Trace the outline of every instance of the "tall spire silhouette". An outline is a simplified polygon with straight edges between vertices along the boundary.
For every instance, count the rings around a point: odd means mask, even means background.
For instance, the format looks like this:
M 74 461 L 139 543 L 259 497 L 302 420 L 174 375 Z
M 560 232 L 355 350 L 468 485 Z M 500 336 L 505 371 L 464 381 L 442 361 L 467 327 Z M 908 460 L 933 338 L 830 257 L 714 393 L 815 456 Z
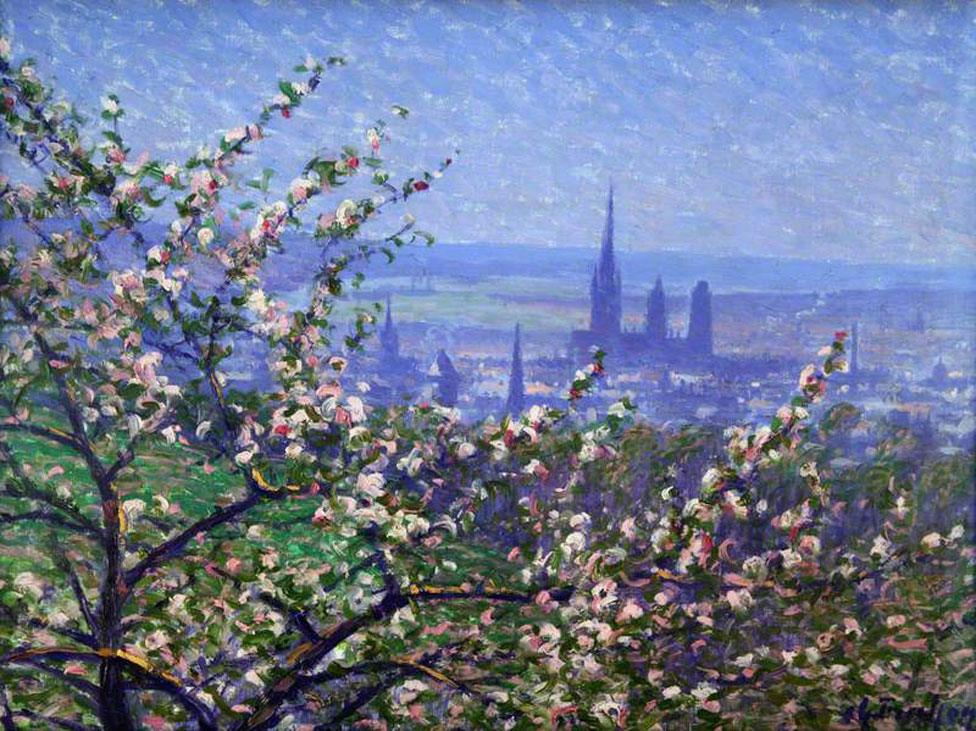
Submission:
M 613 186 L 611 181 L 609 188 L 606 216 L 601 243 L 601 249 L 591 282 L 591 331 L 602 336 L 614 336 L 620 334 L 621 324 L 621 281 L 619 269 L 616 262 L 614 248 L 614 203 Z
M 609 186 L 604 227 L 601 242 L 601 266 L 609 271 L 616 272 L 616 267 L 614 247 L 614 193 L 612 179 Z
M 384 326 L 380 333 L 380 341 L 383 354 L 386 358 L 393 360 L 399 357 L 399 341 L 397 332 L 392 317 L 392 307 L 390 294 L 388 292 L 387 297 L 385 319 Z
M 508 395 L 505 409 L 507 413 L 514 416 L 520 414 L 524 407 L 524 377 L 520 336 L 520 324 L 516 324 L 515 331 L 510 375 L 508 387 Z

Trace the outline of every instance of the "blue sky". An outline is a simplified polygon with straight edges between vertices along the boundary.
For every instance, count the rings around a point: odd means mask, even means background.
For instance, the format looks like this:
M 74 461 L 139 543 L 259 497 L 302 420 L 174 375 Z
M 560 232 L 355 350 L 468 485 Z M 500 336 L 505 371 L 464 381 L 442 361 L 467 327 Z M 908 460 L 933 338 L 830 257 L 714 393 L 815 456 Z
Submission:
M 305 53 L 347 56 L 349 66 L 329 73 L 316 99 L 279 130 L 265 150 L 286 184 L 312 152 L 363 142 L 362 130 L 397 102 L 413 110 L 409 119 L 392 124 L 391 170 L 405 174 L 461 149 L 457 167 L 411 210 L 441 241 L 497 241 L 560 245 L 598 245 L 607 180 L 613 176 L 618 196 L 617 242 L 622 248 L 778 255 L 794 257 L 973 265 L 976 246 L 976 155 L 972 112 L 976 105 L 976 3 L 673 3 L 425 2 L 294 3 L 280 2 L 108 2 L 56 0 L 1 0 L 3 24 L 17 52 L 36 56 L 42 73 L 55 75 L 66 94 L 94 113 L 101 95 L 114 90 L 128 109 L 126 133 L 134 148 L 176 160 L 250 115 Z

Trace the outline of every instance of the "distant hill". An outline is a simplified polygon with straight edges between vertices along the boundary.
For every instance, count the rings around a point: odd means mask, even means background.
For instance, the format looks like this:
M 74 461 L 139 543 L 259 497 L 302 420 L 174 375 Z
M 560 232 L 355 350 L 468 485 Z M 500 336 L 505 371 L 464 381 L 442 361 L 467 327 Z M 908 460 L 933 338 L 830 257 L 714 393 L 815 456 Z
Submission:
M 976 272 L 969 268 L 934 267 L 901 263 L 872 264 L 749 256 L 731 257 L 680 251 L 618 251 L 624 289 L 648 290 L 659 273 L 668 288 L 690 287 L 699 279 L 708 279 L 713 290 L 720 292 L 745 291 L 818 292 L 875 289 L 937 289 L 976 290 Z M 425 272 L 434 277 L 474 280 L 503 276 L 578 282 L 582 291 L 588 291 L 590 274 L 597 251 L 593 248 L 568 246 L 550 247 L 516 244 L 439 242 L 432 246 L 411 246 L 404 249 L 391 266 L 383 256 L 376 257 L 367 268 L 367 273 L 379 277 L 413 277 Z M 279 264 L 306 276 L 308 264 L 308 249 L 303 246 L 288 246 Z
M 976 290 L 976 268 L 920 265 L 900 262 L 874 263 L 750 256 L 709 255 L 690 251 L 630 251 L 617 249 L 624 289 L 632 295 L 648 290 L 659 273 L 668 289 L 689 288 L 699 279 L 707 279 L 714 291 L 792 292 L 799 293 L 881 289 Z M 475 243 L 438 242 L 432 246 L 412 245 L 401 250 L 396 261 L 389 265 L 383 255 L 377 255 L 364 270 L 372 277 L 415 277 L 425 272 L 433 277 L 469 281 L 501 276 L 577 282 L 582 292 L 588 292 L 589 279 L 597 252 L 596 247 L 558 246 L 481 242 Z M 310 260 L 318 258 L 318 244 L 306 236 L 285 235 L 285 252 L 273 257 L 268 268 L 274 286 L 307 284 Z M 166 236 L 166 227 L 150 221 L 141 227 L 150 241 Z M 0 222 L 0 235 L 20 238 L 24 233 L 15 222 Z M 52 220 L 44 226 L 55 231 L 60 223 Z

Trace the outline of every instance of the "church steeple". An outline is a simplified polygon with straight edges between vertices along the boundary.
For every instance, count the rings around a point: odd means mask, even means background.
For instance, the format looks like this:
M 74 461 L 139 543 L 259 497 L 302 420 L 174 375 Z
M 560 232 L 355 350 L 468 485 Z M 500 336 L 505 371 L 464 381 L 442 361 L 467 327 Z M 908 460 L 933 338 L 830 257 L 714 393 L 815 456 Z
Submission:
M 392 309 L 391 298 L 388 292 L 387 299 L 384 327 L 380 333 L 380 340 L 383 356 L 393 361 L 399 357 L 399 341 L 397 332 L 392 317 Z
M 515 416 L 519 415 L 524 407 L 524 378 L 520 337 L 520 325 L 516 324 L 515 331 L 511 367 L 506 405 L 506 413 Z
M 614 194 L 612 180 L 609 187 L 605 221 L 601 242 L 601 246 L 600 267 L 608 271 L 615 272 L 616 268 L 614 249 Z
M 591 331 L 601 336 L 612 336 L 619 335 L 621 326 L 621 286 L 620 273 L 615 259 L 614 244 L 614 205 L 613 186 L 611 181 L 609 189 L 605 223 L 602 236 L 600 253 L 591 282 Z

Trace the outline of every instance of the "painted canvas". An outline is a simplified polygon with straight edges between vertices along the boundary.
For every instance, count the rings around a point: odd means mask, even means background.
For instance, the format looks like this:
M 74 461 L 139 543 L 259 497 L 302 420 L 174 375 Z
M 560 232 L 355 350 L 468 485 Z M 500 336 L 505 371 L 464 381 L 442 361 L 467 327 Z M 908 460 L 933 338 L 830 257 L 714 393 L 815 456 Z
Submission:
M 976 6 L 972 2 L 598 1 L 0 0 L 0 726 L 3 730 L 516 729 L 972 729 L 976 723 L 976 610 L 973 587 L 976 283 Z

